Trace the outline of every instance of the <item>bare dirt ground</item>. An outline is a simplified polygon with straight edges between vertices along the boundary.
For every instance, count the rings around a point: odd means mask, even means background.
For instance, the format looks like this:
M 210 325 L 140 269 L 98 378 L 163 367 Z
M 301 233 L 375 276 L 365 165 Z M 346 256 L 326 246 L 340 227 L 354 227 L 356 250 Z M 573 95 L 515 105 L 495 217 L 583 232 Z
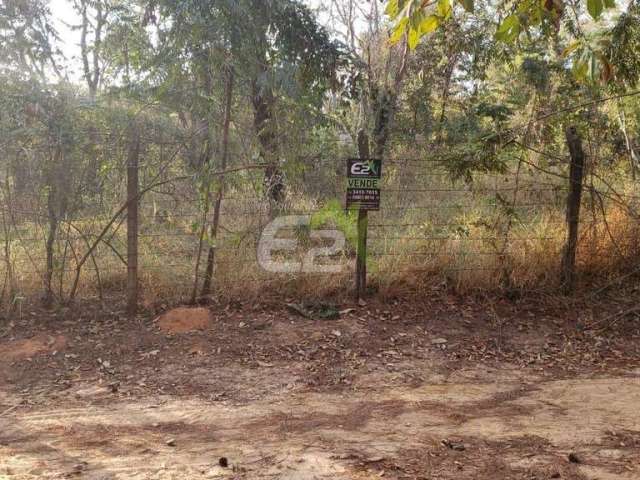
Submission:
M 215 304 L 193 311 L 151 312 L 132 322 L 114 307 L 81 307 L 53 312 L 26 309 L 9 323 L 0 340 L 0 479 L 82 478 L 91 479 L 399 479 L 522 480 L 567 479 L 640 480 L 640 323 L 633 315 L 606 320 L 625 307 L 620 301 L 601 299 L 596 306 L 551 299 L 530 299 L 511 302 L 488 299 L 458 298 L 438 291 L 430 299 L 373 301 L 365 305 L 339 305 L 339 319 L 308 318 L 279 303 L 257 305 Z

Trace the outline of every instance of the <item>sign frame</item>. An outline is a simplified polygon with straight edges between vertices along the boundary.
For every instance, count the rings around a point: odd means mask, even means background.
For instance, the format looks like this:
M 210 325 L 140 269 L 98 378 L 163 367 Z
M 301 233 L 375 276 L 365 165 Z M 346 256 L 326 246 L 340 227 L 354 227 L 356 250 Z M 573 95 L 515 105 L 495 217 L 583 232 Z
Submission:
M 375 211 L 380 211 L 381 190 L 380 186 L 382 178 L 382 160 L 374 158 L 349 158 L 347 161 L 347 183 L 346 206 L 346 210 Z

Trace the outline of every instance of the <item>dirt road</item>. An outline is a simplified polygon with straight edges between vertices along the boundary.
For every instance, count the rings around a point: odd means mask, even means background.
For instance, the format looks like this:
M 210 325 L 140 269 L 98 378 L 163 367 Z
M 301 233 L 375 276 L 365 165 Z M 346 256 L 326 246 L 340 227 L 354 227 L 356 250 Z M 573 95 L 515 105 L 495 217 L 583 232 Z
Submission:
M 640 364 L 630 347 L 638 339 L 628 335 L 615 339 L 594 338 L 556 340 L 559 354 L 549 355 L 549 337 L 560 338 L 557 331 L 537 332 L 546 342 L 535 344 L 521 321 L 502 333 L 509 339 L 492 353 L 489 330 L 472 328 L 473 334 L 464 336 L 464 319 L 443 325 L 406 312 L 402 322 L 389 315 L 380 327 L 381 310 L 372 309 L 371 322 L 363 311 L 346 314 L 339 321 L 323 322 L 293 318 L 279 311 L 214 315 L 211 324 L 201 324 L 196 331 L 167 336 L 151 319 L 136 326 L 137 332 L 103 333 L 113 323 L 104 319 L 99 327 L 71 322 L 64 327 L 49 323 L 49 350 L 29 348 L 28 359 L 16 357 L 16 339 L 5 341 L 3 349 L 14 348 L 0 388 L 0 479 L 80 478 L 91 479 L 346 479 L 568 479 L 635 480 L 640 479 Z M 576 350 L 594 356 L 591 368 L 557 369 L 558 362 L 569 364 Z M 613 350 L 612 359 L 594 353 Z M 470 353 L 483 350 L 482 360 Z M 547 362 L 529 363 L 538 356 Z M 592 366 L 602 362 L 607 371 Z

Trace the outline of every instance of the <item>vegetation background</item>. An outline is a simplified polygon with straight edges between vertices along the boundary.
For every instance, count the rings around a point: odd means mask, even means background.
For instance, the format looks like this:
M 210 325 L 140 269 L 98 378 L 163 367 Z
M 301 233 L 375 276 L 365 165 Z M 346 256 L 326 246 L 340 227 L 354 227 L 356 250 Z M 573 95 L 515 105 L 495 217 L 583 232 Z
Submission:
M 513 296 L 532 291 L 555 292 L 561 285 L 560 265 L 567 236 L 566 209 L 571 161 L 565 132 L 572 126 L 582 142 L 586 160 L 577 260 L 580 284 L 598 289 L 630 281 L 638 269 L 638 133 L 640 117 L 637 84 L 640 61 L 640 3 L 491 1 L 487 2 L 323 0 L 307 3 L 295 0 L 89 0 L 57 1 L 54 8 L 45 0 L 7 0 L 0 5 L 0 245 L 0 301 L 6 313 L 38 298 L 48 304 L 71 302 L 78 297 L 109 299 L 125 293 L 127 273 L 127 178 L 136 159 L 140 186 L 139 257 L 142 302 L 149 303 L 198 299 L 202 296 L 292 295 L 315 296 L 343 295 L 352 289 L 353 245 L 329 260 L 345 265 L 341 275 L 271 274 L 258 267 L 255 250 L 264 226 L 278 215 L 310 214 L 312 228 L 339 228 L 352 240 L 356 219 L 343 211 L 346 157 L 357 155 L 358 132 L 367 132 L 371 155 L 384 159 L 383 210 L 370 216 L 370 288 L 385 295 L 443 285 L 465 291 L 501 290 Z M 288 233 L 299 241 L 299 256 L 316 244 L 309 227 Z M 76 43 L 78 55 L 63 46 L 63 40 Z

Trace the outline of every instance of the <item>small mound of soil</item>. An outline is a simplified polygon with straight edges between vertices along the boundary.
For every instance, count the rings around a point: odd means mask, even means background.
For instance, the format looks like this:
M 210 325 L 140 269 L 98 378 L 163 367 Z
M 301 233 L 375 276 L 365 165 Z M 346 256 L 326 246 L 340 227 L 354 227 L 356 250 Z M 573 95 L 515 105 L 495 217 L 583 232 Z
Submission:
M 162 332 L 169 335 L 193 332 L 193 331 L 204 330 L 211 326 L 210 312 L 205 308 L 190 308 L 182 307 L 168 311 L 156 319 L 159 327 Z
M 30 358 L 42 354 L 47 354 L 64 349 L 66 347 L 67 341 L 65 337 L 60 335 L 56 336 L 39 335 L 30 339 L 12 341 L 0 346 L 0 357 L 9 361 Z

